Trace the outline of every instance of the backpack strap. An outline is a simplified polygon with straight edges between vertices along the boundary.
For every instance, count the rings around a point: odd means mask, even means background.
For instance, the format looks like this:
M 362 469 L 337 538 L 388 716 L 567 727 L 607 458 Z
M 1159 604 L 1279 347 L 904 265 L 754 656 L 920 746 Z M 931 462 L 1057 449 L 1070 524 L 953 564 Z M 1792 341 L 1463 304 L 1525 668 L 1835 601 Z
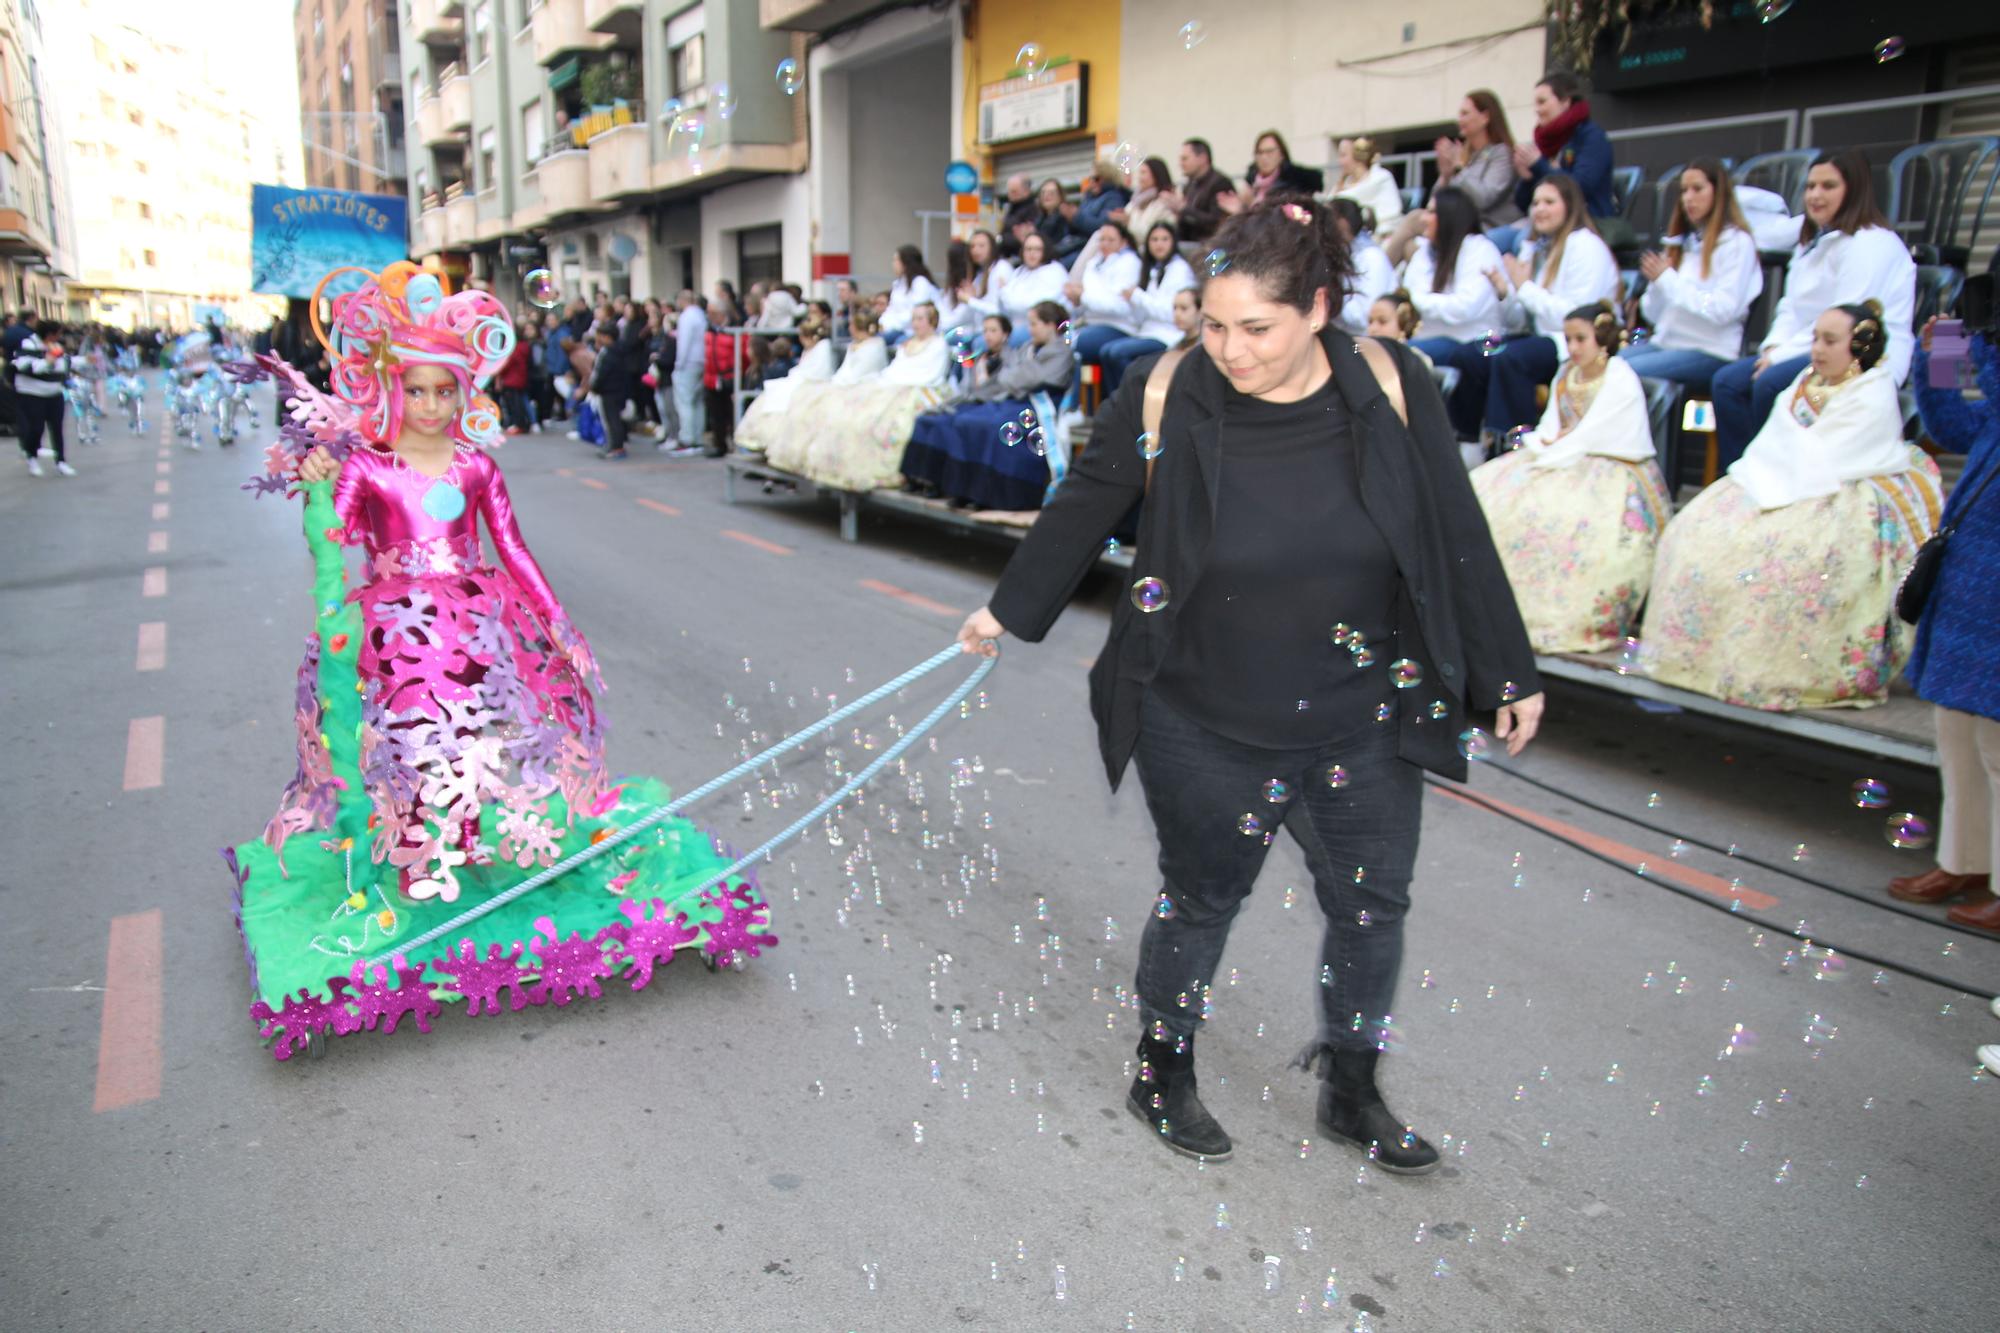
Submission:
M 1192 348 L 1178 347 L 1163 354 L 1155 364 L 1147 382 L 1142 405 L 1143 429 L 1157 444 L 1166 402 L 1175 371 Z M 1374 336 L 1355 339 L 1356 345 L 1400 420 L 1408 424 L 1408 408 L 1399 372 L 1392 356 Z M 1156 459 L 1150 457 L 1146 462 L 1146 490 L 1149 495 Z

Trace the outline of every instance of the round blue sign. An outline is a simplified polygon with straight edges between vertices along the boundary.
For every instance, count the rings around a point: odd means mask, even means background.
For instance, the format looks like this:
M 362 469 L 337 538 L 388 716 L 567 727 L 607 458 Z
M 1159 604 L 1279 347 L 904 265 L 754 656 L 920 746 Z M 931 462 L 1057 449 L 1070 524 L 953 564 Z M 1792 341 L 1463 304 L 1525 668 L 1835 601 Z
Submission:
M 977 191 L 979 180 L 977 170 L 968 161 L 956 160 L 949 164 L 945 173 L 945 184 L 947 191 L 953 194 L 965 194 Z

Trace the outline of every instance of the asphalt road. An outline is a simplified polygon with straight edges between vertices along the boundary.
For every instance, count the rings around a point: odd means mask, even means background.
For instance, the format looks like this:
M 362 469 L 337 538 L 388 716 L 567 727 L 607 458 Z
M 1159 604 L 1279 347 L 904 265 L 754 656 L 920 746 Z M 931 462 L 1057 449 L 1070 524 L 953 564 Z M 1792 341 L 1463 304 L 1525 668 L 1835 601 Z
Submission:
M 1234 936 L 1200 1056 L 1205 1098 L 1239 1143 L 1234 1161 L 1203 1167 L 1165 1152 L 1122 1107 L 1137 1020 L 1122 1004 L 1156 877 L 1137 782 L 1110 796 L 1095 758 L 1082 680 L 1119 588 L 1096 580 L 1044 645 L 1010 645 L 978 706 L 947 722 L 859 807 L 777 856 L 764 874 L 782 944 L 738 975 L 676 965 L 641 994 L 473 1021 L 451 1008 L 432 1031 L 336 1039 L 324 1060 L 276 1064 L 257 1041 L 219 848 L 260 830 L 293 766 L 289 699 L 310 608 L 296 507 L 239 493 L 258 446 L 164 452 L 157 412 L 143 439 L 112 423 L 69 481 L 0 469 L 0 725 L 10 849 L 0 866 L 8 1021 L 0 1029 L 0 1309 L 8 1329 L 1150 1329 L 1987 1329 L 1999 1286 L 2000 1088 L 1973 1075 L 1975 1045 L 1999 1039 L 2000 944 L 1876 906 L 1880 882 L 1928 863 L 1849 799 L 1857 778 L 1888 782 L 1894 805 L 1936 818 L 1935 779 L 1569 691 L 1519 769 L 1556 790 L 1483 766 L 1464 796 L 1431 791 L 1388 1086 L 1392 1105 L 1448 1151 L 1445 1169 L 1423 1180 L 1386 1178 L 1317 1133 L 1310 1082 L 1286 1063 L 1309 1034 L 1317 922 L 1297 852 L 1282 839 Z M 548 436 L 511 442 L 502 455 L 531 544 L 603 661 L 614 764 L 688 787 L 938 649 L 998 574 L 1004 549 L 891 521 L 843 546 L 830 507 L 781 498 L 724 506 L 715 463 L 596 463 L 582 446 Z M 829 756 L 811 749 L 775 788 L 718 795 L 697 814 L 739 845 L 778 828 L 829 786 Z M 850 770 L 949 689 L 950 670 L 917 684 L 837 747 Z

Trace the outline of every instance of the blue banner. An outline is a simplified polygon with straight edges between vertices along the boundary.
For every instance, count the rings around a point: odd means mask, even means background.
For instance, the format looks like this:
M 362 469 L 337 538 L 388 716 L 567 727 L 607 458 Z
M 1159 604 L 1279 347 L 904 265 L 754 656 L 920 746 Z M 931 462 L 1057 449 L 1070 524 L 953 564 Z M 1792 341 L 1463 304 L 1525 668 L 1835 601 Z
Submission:
M 253 183 L 252 200 L 251 291 L 309 298 L 328 271 L 344 265 L 358 265 L 377 271 L 408 256 L 408 204 L 403 197 L 317 188 L 302 189 Z

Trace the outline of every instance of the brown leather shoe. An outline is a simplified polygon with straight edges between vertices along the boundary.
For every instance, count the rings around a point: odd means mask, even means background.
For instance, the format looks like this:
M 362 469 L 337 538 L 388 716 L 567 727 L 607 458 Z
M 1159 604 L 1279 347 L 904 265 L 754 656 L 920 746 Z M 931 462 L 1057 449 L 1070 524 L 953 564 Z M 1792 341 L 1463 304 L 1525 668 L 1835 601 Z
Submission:
M 1942 903 L 1968 893 L 1985 892 L 1989 889 L 1990 876 L 1986 874 L 1957 875 L 1935 867 L 1923 875 L 1893 879 L 1889 885 L 1890 896 L 1903 901 L 1926 904 Z
M 1948 920 L 1956 924 L 1991 932 L 2000 932 L 2000 899 L 1995 899 L 1982 903 L 1953 906 L 1947 913 Z

